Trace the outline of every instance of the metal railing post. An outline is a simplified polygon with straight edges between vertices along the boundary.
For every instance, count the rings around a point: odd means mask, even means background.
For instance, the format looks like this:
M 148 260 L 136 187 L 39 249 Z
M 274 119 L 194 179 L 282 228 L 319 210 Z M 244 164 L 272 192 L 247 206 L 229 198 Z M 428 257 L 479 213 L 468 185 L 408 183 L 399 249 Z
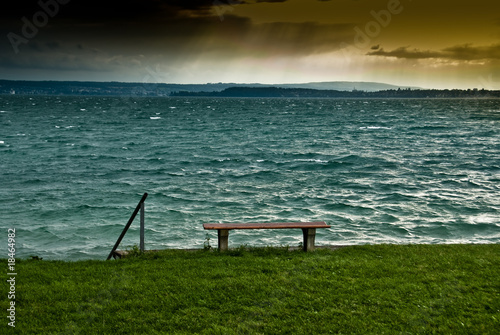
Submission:
M 144 233 L 145 229 L 145 221 L 144 223 L 145 215 L 145 205 L 144 201 L 141 205 L 140 214 L 140 251 L 143 252 L 144 252 L 145 248 L 145 237 Z
M 139 202 L 130 218 L 114 246 L 107 258 L 107 260 L 111 259 L 112 256 L 115 251 L 119 245 L 125 234 L 128 230 L 131 224 L 135 218 L 137 214 L 141 208 L 148 195 L 148 193 L 144 193 L 144 194 L 140 201 Z

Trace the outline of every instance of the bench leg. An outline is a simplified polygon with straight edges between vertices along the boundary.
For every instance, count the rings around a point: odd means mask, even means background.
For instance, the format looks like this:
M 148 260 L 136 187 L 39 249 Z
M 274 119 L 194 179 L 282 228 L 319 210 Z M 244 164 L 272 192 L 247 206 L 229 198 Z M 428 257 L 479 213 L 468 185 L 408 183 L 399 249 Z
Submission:
M 228 249 L 228 241 L 229 231 L 230 230 L 220 229 L 218 231 L 218 247 L 219 251 L 229 250 Z
M 303 250 L 306 252 L 310 251 L 314 251 L 314 244 L 315 240 L 316 230 L 315 228 L 302 228 L 303 234 Z

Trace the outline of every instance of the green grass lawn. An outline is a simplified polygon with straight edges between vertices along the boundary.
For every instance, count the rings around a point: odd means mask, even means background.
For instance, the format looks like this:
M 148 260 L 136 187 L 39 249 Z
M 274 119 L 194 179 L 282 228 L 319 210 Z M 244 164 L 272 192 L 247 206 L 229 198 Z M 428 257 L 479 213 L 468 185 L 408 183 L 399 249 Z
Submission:
M 346 247 L 336 250 L 317 250 L 311 253 L 288 251 L 284 248 L 241 248 L 223 253 L 202 250 L 193 252 L 173 250 L 119 260 L 66 262 L 61 261 L 17 260 L 16 297 L 16 333 L 25 334 L 432 334 L 498 334 L 500 327 L 500 245 L 378 245 Z M 7 300 L 2 298 L 5 333 L 14 330 L 7 326 Z M 3 291 L 7 296 L 8 286 L 4 280 Z

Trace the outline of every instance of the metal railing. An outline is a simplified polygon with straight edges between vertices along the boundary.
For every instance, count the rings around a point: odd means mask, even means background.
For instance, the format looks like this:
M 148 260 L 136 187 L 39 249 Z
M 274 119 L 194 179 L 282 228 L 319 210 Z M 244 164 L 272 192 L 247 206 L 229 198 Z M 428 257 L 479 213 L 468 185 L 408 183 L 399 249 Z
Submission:
M 141 212 L 140 215 L 140 251 L 144 253 L 144 217 L 145 207 L 144 203 L 149 193 L 144 193 L 144 194 L 139 202 L 130 218 L 119 237 L 110 253 L 107 258 L 107 260 L 111 259 L 111 258 L 118 247 L 123 238 L 136 216 L 139 211 Z

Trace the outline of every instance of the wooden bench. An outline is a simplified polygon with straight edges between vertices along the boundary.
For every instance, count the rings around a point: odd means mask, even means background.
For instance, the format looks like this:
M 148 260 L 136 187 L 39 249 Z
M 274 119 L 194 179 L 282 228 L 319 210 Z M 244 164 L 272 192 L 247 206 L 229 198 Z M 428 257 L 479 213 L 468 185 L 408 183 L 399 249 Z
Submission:
M 204 229 L 209 230 L 218 230 L 218 246 L 219 250 L 228 250 L 228 241 L 229 231 L 235 229 L 298 229 L 298 228 L 302 229 L 303 235 L 303 251 L 314 251 L 314 245 L 316 232 L 316 228 L 331 228 L 325 222 L 321 221 L 317 222 L 303 222 L 281 223 L 252 223 L 208 224 L 203 224 Z

